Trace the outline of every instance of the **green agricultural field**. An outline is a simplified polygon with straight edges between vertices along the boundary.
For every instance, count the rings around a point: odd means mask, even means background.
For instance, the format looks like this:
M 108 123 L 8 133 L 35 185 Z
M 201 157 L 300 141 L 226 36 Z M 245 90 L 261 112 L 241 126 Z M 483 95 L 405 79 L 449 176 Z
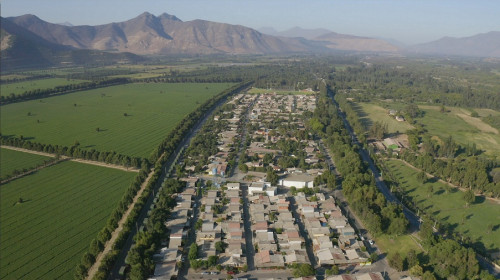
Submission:
M 43 79 L 27 81 L 5 84 L 0 85 L 0 91 L 2 96 L 7 96 L 13 94 L 17 95 L 29 91 L 39 89 L 49 89 L 54 88 L 57 86 L 61 86 L 73 84 L 79 84 L 87 81 L 82 80 L 77 80 L 61 78 L 50 78 L 46 79 Z
M 148 157 L 150 154 L 179 121 L 211 97 L 233 85 L 229 83 L 180 83 L 176 84 L 154 83 L 146 84 L 129 84 L 78 92 L 70 94 L 6 105 L 1 107 L 1 135 L 19 135 L 37 142 L 70 146 L 78 141 L 81 147 L 103 151 L 114 151 L 131 156 Z
M 389 134 L 390 133 L 395 133 L 397 132 L 404 133 L 408 130 L 414 127 L 407 122 L 399 122 L 393 117 L 388 114 L 388 109 L 386 109 L 377 105 L 369 103 L 353 103 L 353 107 L 358 111 L 358 115 L 360 115 L 360 119 L 364 125 L 368 128 L 376 121 L 387 124 Z
M 247 92 L 250 94 L 256 94 L 273 93 L 285 95 L 301 95 L 314 94 L 314 92 L 304 91 L 300 91 L 284 90 L 268 89 L 256 88 L 252 88 Z
M 431 135 L 437 135 L 443 140 L 451 135 L 457 142 L 464 145 L 469 144 L 476 143 L 477 147 L 486 151 L 487 153 L 500 156 L 500 132 L 484 122 L 479 118 L 474 118 L 470 116 L 470 111 L 466 109 L 447 107 L 447 113 L 441 113 L 438 106 L 419 106 L 425 113 L 424 117 L 417 120 L 422 123 Z M 478 110 L 478 113 L 485 114 L 489 111 L 482 110 Z
M 3 148 L 0 148 L 0 179 L 7 175 L 10 175 L 15 169 L 20 171 L 24 169 L 30 169 L 42 163 L 46 160 L 50 159 L 49 157 L 33 154 L 16 151 Z
M 419 208 L 423 209 L 454 229 L 455 231 L 465 235 L 470 236 L 473 241 L 482 243 L 487 250 L 500 250 L 500 239 L 498 238 L 500 230 L 500 204 L 492 201 L 477 197 L 475 203 L 466 208 L 462 192 L 454 188 L 449 194 L 445 192 L 444 184 L 437 182 L 428 182 L 424 185 L 416 179 L 418 172 L 404 164 L 403 162 L 395 160 L 387 160 L 386 165 L 400 182 L 407 195 L 413 198 Z M 430 183 L 433 187 L 433 192 L 431 195 L 427 190 Z M 492 232 L 488 232 L 488 228 L 491 224 L 494 228 Z
M 0 207 L 0 259 L 0 279 L 72 279 L 75 267 L 79 262 L 83 254 L 88 248 L 91 241 L 103 227 L 115 207 L 136 174 L 128 172 L 72 162 L 65 162 L 43 169 L 32 175 L 21 178 L 1 186 Z M 17 203 L 20 198 L 24 199 L 24 203 Z

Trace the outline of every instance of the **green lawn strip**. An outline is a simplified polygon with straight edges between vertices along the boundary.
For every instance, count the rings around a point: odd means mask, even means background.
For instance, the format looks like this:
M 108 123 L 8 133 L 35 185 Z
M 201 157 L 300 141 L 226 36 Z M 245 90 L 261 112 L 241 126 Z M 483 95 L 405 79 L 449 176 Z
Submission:
M 13 171 L 16 170 L 22 171 L 24 169 L 30 169 L 38 165 L 51 158 L 44 156 L 16 151 L 4 148 L 0 148 L 0 179 L 7 175 L 12 174 Z
M 6 135 L 20 135 L 33 141 L 48 144 L 56 144 L 70 146 L 78 141 L 81 147 L 103 151 L 112 151 L 131 156 L 148 157 L 151 152 L 180 120 L 208 99 L 232 85 L 228 83 L 178 83 L 174 84 L 154 83 L 144 84 L 140 83 L 115 86 L 42 99 L 29 101 L 2 106 L 1 115 L 1 134 Z
M 388 109 L 386 109 L 377 105 L 369 103 L 354 103 L 358 109 L 363 110 L 357 114 L 361 114 L 361 120 L 365 126 L 365 127 L 369 128 L 373 123 L 377 121 L 383 124 L 387 124 L 388 132 L 390 133 L 394 133 L 398 132 L 403 133 L 414 127 L 405 121 L 402 122 L 398 121 L 392 116 L 388 115 Z
M 36 173 L 11 182 L 0 187 L 0 222 L 2 226 L 0 230 L 0 279 L 69 279 L 73 277 L 74 268 L 79 261 L 83 252 L 87 250 L 90 242 L 103 227 L 112 211 L 129 185 L 135 174 L 118 170 L 72 162 L 63 162 L 36 172 Z M 25 202 L 16 204 L 20 196 Z
M 11 83 L 5 84 L 0 85 L 0 91 L 2 96 L 7 96 L 12 94 L 12 93 L 16 95 L 21 94 L 28 91 L 40 89 L 41 90 L 50 89 L 54 88 L 58 86 L 62 86 L 74 84 L 79 84 L 85 82 L 89 82 L 84 80 L 77 80 L 61 78 L 49 78 L 45 79 L 33 80 Z
M 470 237 L 472 241 L 482 243 L 487 250 L 498 250 L 500 247 L 500 239 L 498 238 L 500 221 L 500 205 L 490 200 L 483 199 L 478 197 L 475 203 L 466 208 L 462 192 L 456 189 L 446 194 L 444 184 L 439 182 L 428 182 L 424 185 L 417 180 L 417 171 L 396 160 L 389 160 L 385 163 L 400 183 L 407 195 L 413 198 L 419 208 L 439 219 L 443 223 L 448 225 L 455 231 L 459 233 Z M 487 227 L 492 224 L 495 228 L 493 232 L 488 233 Z M 433 193 L 429 195 L 428 185 L 433 185 Z
M 383 235 L 378 236 L 375 241 L 377 245 L 382 253 L 389 253 L 393 254 L 397 252 L 404 257 L 408 254 L 408 252 L 413 249 L 418 253 L 423 251 L 412 238 L 410 235 L 406 234 L 406 235 L 395 236 Z

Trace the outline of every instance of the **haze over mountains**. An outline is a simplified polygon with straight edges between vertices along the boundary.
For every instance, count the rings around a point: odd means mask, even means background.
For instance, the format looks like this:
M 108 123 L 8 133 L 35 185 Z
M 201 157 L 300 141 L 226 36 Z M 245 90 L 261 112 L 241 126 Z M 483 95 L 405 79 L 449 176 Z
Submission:
M 56 24 L 44 21 L 34 15 L 25 15 L 16 17 L 2 18 L 1 55 L 3 63 L 6 58 L 11 60 L 33 59 L 38 56 L 45 58 L 56 56 L 58 52 L 67 52 L 78 50 L 87 50 L 104 51 L 108 54 L 120 52 L 129 53 L 126 59 L 137 59 L 131 54 L 142 55 L 199 54 L 273 54 L 296 53 L 326 53 L 340 51 L 387 53 L 405 53 L 494 57 L 500 57 L 500 32 L 496 31 L 464 38 L 454 38 L 446 37 L 436 41 L 405 48 L 392 44 L 387 40 L 336 33 L 326 29 L 304 29 L 297 27 L 280 32 L 270 28 L 264 28 L 259 31 L 244 26 L 220 23 L 202 20 L 183 21 L 175 16 L 164 13 L 158 16 L 145 12 L 135 18 L 122 22 L 93 26 L 73 26 L 67 23 Z

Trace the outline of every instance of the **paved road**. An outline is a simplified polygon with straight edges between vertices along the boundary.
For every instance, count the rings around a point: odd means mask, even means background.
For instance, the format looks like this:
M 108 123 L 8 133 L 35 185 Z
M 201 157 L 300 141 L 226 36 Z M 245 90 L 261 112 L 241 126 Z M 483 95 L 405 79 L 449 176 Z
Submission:
M 338 112 L 339 116 L 343 119 L 344 124 L 351 136 L 354 144 L 358 145 L 360 154 L 363 160 L 369 164 L 369 167 L 372 172 L 374 176 L 377 188 L 382 192 L 388 201 L 393 202 L 400 204 L 403 208 L 403 212 L 408 220 L 410 224 L 412 230 L 416 231 L 419 229 L 420 225 L 419 217 L 400 202 L 389 190 L 385 184 L 368 153 L 359 143 L 357 139 L 356 135 L 353 130 L 346 118 L 345 114 L 339 110 Z M 478 260 L 481 266 L 482 267 L 487 269 L 490 273 L 496 277 L 500 277 L 500 269 L 496 267 L 490 262 L 484 258 L 478 255 Z M 330 96 L 338 108 L 340 108 L 332 96 Z
M 299 212 L 298 214 L 297 204 L 294 197 L 290 195 L 290 209 L 293 216 L 296 220 L 296 222 L 299 228 L 300 234 L 303 238 L 304 236 L 306 250 L 309 260 L 311 264 L 314 268 L 317 268 L 318 264 L 315 255 L 313 251 L 313 244 L 311 239 L 305 228 L 303 221 L 304 220 L 300 218 Z
M 242 195 L 243 201 L 243 219 L 245 235 L 246 249 L 245 253 L 247 260 L 248 270 L 255 270 L 254 258 L 255 254 L 255 249 L 253 245 L 253 233 L 251 227 L 251 221 L 249 211 L 249 206 L 250 204 L 248 200 L 248 188 L 247 184 L 241 184 Z
M 200 215 L 200 211 L 199 210 L 201 202 L 200 201 L 200 197 L 196 194 L 194 201 L 193 214 L 193 218 L 191 218 L 191 225 L 187 239 L 184 247 L 184 251 L 182 257 L 186 260 L 184 261 L 183 262 L 183 268 L 179 270 L 177 278 L 178 280 L 188 279 L 187 275 L 189 270 L 190 264 L 188 260 L 188 255 L 189 249 L 192 243 L 197 241 L 196 240 L 196 232 L 195 225 L 196 221 L 198 221 Z
M 379 189 L 386 198 L 388 202 L 393 202 L 398 204 L 403 207 L 403 212 L 410 224 L 410 228 L 415 231 L 419 229 L 420 225 L 419 217 L 407 208 L 390 192 L 377 169 L 374 163 L 370 157 L 368 153 L 359 142 L 355 133 L 349 123 L 344 113 L 340 111 L 339 106 L 336 102 L 333 97 L 331 97 L 338 109 L 338 113 L 341 117 L 347 130 L 350 134 L 352 138 L 354 144 L 359 147 L 359 153 L 363 160 L 368 164 L 371 171 L 374 177 L 377 188 Z

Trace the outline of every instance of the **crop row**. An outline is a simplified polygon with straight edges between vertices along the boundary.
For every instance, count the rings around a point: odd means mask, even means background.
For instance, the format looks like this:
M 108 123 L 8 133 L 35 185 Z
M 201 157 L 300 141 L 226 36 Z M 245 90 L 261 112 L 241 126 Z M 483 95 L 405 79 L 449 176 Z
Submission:
M 72 277 L 74 267 L 90 241 L 102 227 L 113 208 L 134 174 L 110 169 L 70 162 L 65 162 L 43 169 L 34 174 L 9 183 L 2 186 L 1 209 L 0 220 L 2 224 L 1 231 L 0 253 L 2 261 L 0 267 L 0 278 L 4 279 L 35 278 L 60 278 L 67 279 Z M 20 196 L 24 202 L 19 203 Z

